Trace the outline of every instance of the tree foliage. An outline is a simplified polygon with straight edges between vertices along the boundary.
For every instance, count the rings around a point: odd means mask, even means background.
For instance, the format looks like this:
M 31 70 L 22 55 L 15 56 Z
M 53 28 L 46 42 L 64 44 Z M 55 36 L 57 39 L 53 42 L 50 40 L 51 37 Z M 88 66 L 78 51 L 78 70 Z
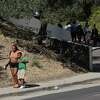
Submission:
M 59 21 L 64 22 L 67 20 L 70 20 L 71 18 L 86 19 L 90 16 L 91 12 L 91 8 L 93 3 L 95 2 L 97 4 L 98 1 L 99 3 L 99 0 L 0 0 L 0 16 L 8 18 L 9 16 L 13 16 L 18 18 L 21 17 L 30 17 L 34 14 L 32 13 L 37 10 L 42 12 L 41 19 L 44 20 L 45 20 L 52 23 L 58 23 Z

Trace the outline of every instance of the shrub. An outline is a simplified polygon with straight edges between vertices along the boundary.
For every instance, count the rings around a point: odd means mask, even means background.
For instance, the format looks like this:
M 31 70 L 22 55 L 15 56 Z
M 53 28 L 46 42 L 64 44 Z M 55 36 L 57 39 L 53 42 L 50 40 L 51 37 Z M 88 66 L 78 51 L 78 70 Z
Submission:
M 34 67 L 35 66 L 39 68 L 42 68 L 43 67 L 38 60 L 38 59 L 35 55 L 32 59 L 32 66 Z

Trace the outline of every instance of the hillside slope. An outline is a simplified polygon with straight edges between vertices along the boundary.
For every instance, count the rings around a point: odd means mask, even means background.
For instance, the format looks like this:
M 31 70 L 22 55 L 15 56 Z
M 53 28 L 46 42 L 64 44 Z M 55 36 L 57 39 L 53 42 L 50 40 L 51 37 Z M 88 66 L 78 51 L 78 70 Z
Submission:
M 28 64 L 27 69 L 27 75 L 26 80 L 31 83 L 34 83 L 42 81 L 48 81 L 48 80 L 60 78 L 74 76 L 72 75 L 77 75 L 77 73 L 73 72 L 73 71 L 66 67 L 67 68 L 63 68 L 63 64 L 61 62 L 53 60 L 42 55 L 36 54 L 32 54 L 25 51 L 25 55 L 30 58 L 33 58 L 32 63 Z M 7 71 L 3 70 L 3 66 L 7 63 L 8 59 L 7 58 L 8 52 L 9 54 L 11 44 L 14 40 L 7 37 L 6 38 L 2 35 L 0 35 L 0 87 L 8 86 L 11 85 L 11 76 L 9 68 L 8 67 Z

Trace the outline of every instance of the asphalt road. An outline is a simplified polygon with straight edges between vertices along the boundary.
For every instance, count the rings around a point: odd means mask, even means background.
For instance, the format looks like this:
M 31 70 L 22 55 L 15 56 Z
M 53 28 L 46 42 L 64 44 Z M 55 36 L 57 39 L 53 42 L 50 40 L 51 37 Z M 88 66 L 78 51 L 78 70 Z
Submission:
M 38 97 L 27 99 L 24 100 L 100 100 L 100 87 L 93 87 L 91 88 L 83 89 L 79 90 L 75 90 L 70 92 L 66 92 L 54 94 L 52 94 L 44 96 Z

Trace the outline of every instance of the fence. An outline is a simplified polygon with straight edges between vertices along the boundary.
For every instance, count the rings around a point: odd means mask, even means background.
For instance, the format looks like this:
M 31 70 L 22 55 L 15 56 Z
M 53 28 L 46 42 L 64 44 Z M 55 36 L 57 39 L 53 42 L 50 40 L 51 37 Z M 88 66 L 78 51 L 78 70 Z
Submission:
M 93 47 L 82 44 L 71 42 L 65 42 L 63 41 L 59 43 L 59 41 L 57 40 L 51 40 L 51 42 L 54 42 L 50 44 L 51 49 L 52 49 L 57 53 L 64 56 L 66 59 L 67 60 L 69 60 L 70 64 L 75 63 L 75 64 L 80 66 L 81 67 L 82 67 L 88 70 L 92 70 L 92 48 Z

